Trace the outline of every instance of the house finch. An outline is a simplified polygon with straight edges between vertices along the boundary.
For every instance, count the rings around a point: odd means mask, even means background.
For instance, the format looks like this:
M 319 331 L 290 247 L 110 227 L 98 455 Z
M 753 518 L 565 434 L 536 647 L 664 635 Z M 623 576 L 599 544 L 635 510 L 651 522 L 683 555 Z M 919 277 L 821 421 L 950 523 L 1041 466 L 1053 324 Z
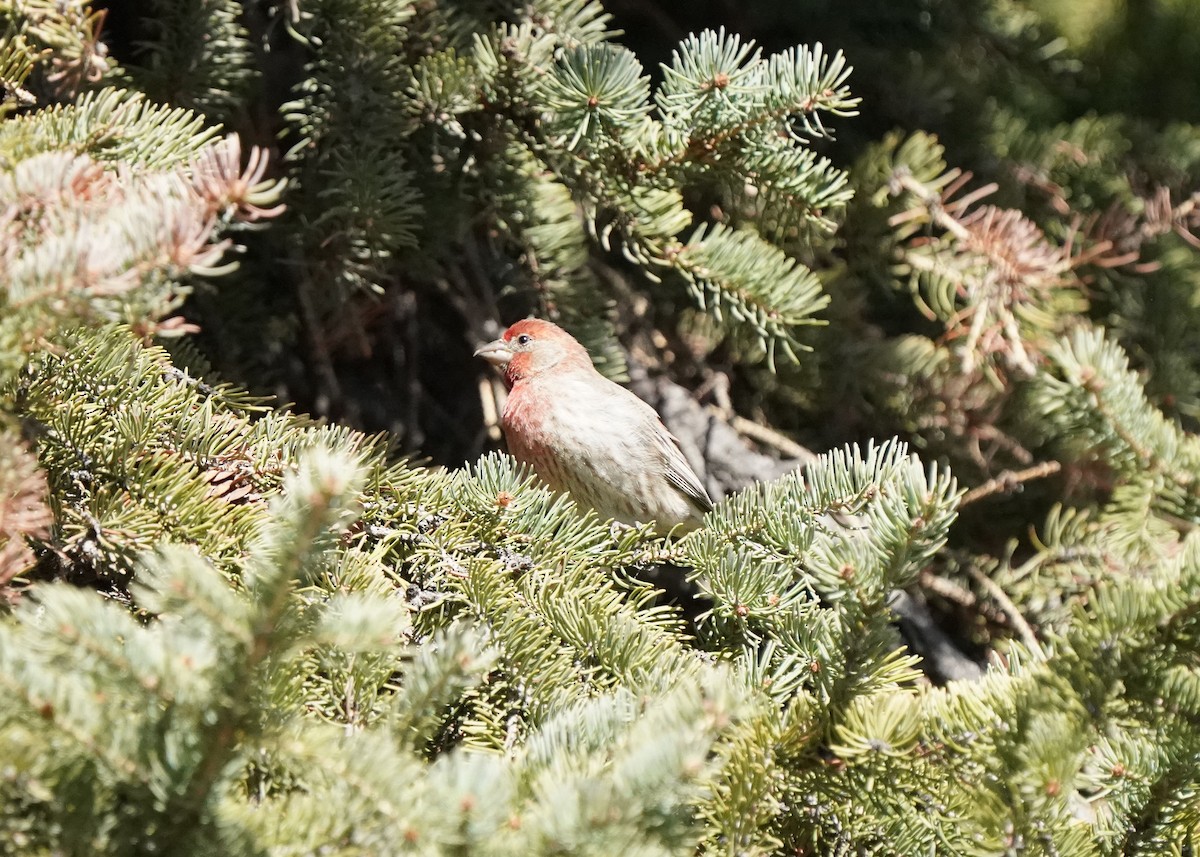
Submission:
M 501 422 L 511 455 L 530 466 L 552 489 L 569 494 L 581 507 L 594 509 L 601 516 L 628 524 L 654 522 L 661 534 L 680 524 L 692 529 L 713 505 L 708 493 L 653 408 L 596 371 L 585 348 L 555 323 L 529 318 L 510 326 L 501 338 L 478 349 L 474 354 L 501 368 L 509 391 Z

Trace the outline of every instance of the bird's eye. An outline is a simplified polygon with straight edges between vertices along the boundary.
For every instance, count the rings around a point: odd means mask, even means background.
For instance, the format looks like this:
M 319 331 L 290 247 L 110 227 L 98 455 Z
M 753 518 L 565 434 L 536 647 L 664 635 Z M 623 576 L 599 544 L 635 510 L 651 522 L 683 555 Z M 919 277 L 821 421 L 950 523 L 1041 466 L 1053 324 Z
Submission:
M 527 334 L 522 334 L 517 337 L 517 343 L 522 346 L 527 345 L 531 342 L 531 337 Z

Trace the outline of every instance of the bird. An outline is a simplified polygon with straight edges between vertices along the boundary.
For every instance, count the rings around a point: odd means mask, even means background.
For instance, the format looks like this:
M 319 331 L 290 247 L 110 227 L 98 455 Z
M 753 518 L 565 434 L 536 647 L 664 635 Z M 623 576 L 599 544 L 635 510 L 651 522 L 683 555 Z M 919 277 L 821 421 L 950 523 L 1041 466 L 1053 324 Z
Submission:
M 480 347 L 474 354 L 501 369 L 509 392 L 500 422 L 511 456 L 529 466 L 552 490 L 569 495 L 579 507 L 593 509 L 602 518 L 628 525 L 653 524 L 657 534 L 695 530 L 714 505 L 711 497 L 656 411 L 628 390 L 597 372 L 586 349 L 570 334 L 552 322 L 531 317 L 511 325 L 500 338 Z

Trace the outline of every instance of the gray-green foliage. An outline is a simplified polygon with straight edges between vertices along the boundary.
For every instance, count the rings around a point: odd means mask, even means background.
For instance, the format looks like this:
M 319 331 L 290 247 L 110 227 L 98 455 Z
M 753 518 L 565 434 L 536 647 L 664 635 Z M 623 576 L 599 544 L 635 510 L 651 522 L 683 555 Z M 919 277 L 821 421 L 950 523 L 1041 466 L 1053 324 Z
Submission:
M 149 0 L 139 5 L 139 23 L 144 31 L 138 45 L 143 49 L 138 66 L 132 70 L 131 83 L 155 100 L 196 109 L 215 119 L 224 120 L 238 109 L 258 75 L 254 62 L 254 47 L 241 20 L 241 4 L 228 0 Z
M 59 337 L 74 325 L 125 322 L 147 337 L 156 331 L 168 336 L 187 330 L 181 318 L 170 318 L 192 290 L 192 275 L 229 271 L 232 241 L 224 235 L 240 223 L 270 216 L 280 186 L 264 179 L 262 157 L 254 151 L 245 167 L 237 137 L 223 138 L 189 110 L 151 103 L 133 91 L 107 88 L 79 95 L 73 102 L 6 119 L 0 127 L 0 262 L 0 381 L 11 393 L 0 428 L 4 507 L 0 529 L 0 582 L 19 574 L 30 557 L 24 538 L 47 535 L 45 478 L 28 467 L 27 441 L 38 436 L 46 425 L 26 426 L 23 439 L 13 418 L 12 395 L 24 395 L 20 370 L 35 355 L 47 356 L 66 343 Z M 33 5 L 23 8 L 30 18 L 9 20 L 10 48 L 23 38 L 64 39 L 74 46 L 69 25 L 96 20 L 79 4 L 64 12 Z M 96 483 L 86 461 L 71 463 L 83 494 L 95 489 L 112 502 L 120 499 Z M 85 521 L 80 532 L 59 520 L 59 533 L 100 549 L 95 539 L 80 534 L 95 529 Z M 78 60 L 78 52 L 38 54 L 39 63 L 53 67 Z M 136 413 L 123 414 L 122 432 L 135 435 L 147 429 Z M 13 87 L 26 83 L 35 65 L 10 66 Z M 74 387 L 62 394 L 78 407 L 88 408 L 88 395 Z M 93 413 L 92 428 L 108 426 L 114 412 Z M 128 510 L 100 503 L 102 517 Z M 61 440 L 81 456 L 83 447 L 67 436 Z
M 607 526 L 553 497 L 503 459 L 486 460 L 472 473 L 434 475 L 402 465 L 387 469 L 368 444 L 318 427 L 291 426 L 275 446 L 287 477 L 258 484 L 263 496 L 205 498 L 252 523 L 238 533 L 209 509 L 182 501 L 186 474 L 205 484 L 204 463 L 227 462 L 213 428 L 242 418 L 240 406 L 220 391 L 200 391 L 173 372 L 162 351 L 143 351 L 119 328 L 73 342 L 83 377 L 43 365 L 41 375 L 91 390 L 103 409 L 104 391 L 123 397 L 117 413 L 139 413 L 160 435 L 182 409 L 194 414 L 187 435 L 160 449 L 162 478 L 140 478 L 161 493 L 147 506 L 173 509 L 172 546 L 135 563 L 132 601 L 153 618 L 143 628 L 124 605 L 58 586 L 19 607 L 3 644 L 10 689 L 6 737 L 22 748 L 9 785 L 30 793 L 9 819 L 29 848 L 204 848 L 250 841 L 284 851 L 350 836 L 349 853 L 383 853 L 407 840 L 449 848 L 459 839 L 494 853 L 538 853 L 566 840 L 597 854 L 636 841 L 653 853 L 684 853 L 705 834 L 692 815 L 722 769 L 705 747 L 740 730 L 752 712 L 760 723 L 795 687 L 763 692 L 767 676 L 749 649 L 722 667 L 688 641 L 672 611 L 647 605 L 652 592 L 611 572 L 647 560 L 644 533 L 632 530 L 615 539 Z M 72 758 L 85 763 L 95 800 L 91 821 L 54 834 L 53 807 L 70 804 Z M 159 810 L 109 830 L 119 796 L 136 783 Z M 896 472 L 898 497 L 924 478 L 887 449 L 860 468 Z M 206 533 L 187 528 L 200 519 L 237 538 L 221 570 L 197 551 L 218 557 Z M 158 541 L 155 526 L 119 532 L 88 514 L 100 543 Z M 61 415 L 54 436 L 70 436 L 90 418 L 82 409 Z M 237 435 L 250 474 L 277 466 L 254 458 L 251 436 Z M 68 681 L 56 671 L 80 668 L 69 653 L 87 648 L 86 679 Z M 267 801 L 271 824 L 236 806 L 253 795 Z M 126 691 L 98 700 L 96 687 L 119 674 Z M 117 466 L 98 450 L 84 450 L 98 474 Z M 23 395 L 30 402 L 55 397 L 35 380 Z M 120 433 L 120 449 L 132 456 L 143 438 Z M 834 478 L 828 491 L 848 496 L 861 489 Z M 330 722 L 354 728 L 339 738 Z M 271 417 L 254 423 L 270 434 Z M 119 367 L 126 383 L 109 380 Z
M 119 405 L 169 442 L 144 454 L 160 462 L 139 475 L 139 436 L 126 433 L 111 452 L 87 445 L 89 409 L 66 410 L 54 427 L 54 437 L 80 436 L 92 473 L 54 473 L 147 487 L 146 508 L 171 508 L 173 527 L 127 517 L 123 528 L 78 509 L 113 555 L 92 559 L 111 568 L 142 545 L 162 544 L 130 564 L 132 606 L 64 585 L 42 585 L 0 628 L 4 679 L 5 827 L 24 852 L 173 848 L 175 853 L 297 853 L 332 844 L 346 855 L 470 849 L 482 853 L 612 852 L 691 853 L 697 844 L 720 853 L 734 839 L 753 852 L 854 843 L 872 853 L 994 853 L 1012 835 L 1038 839 L 1071 854 L 1152 853 L 1190 818 L 1196 694 L 1185 654 L 1161 658 L 1191 639 L 1200 565 L 1193 538 L 1151 578 L 1106 583 L 1046 655 L 1012 651 L 1010 669 L 941 690 L 922 690 L 913 660 L 895 647 L 887 600 L 938 552 L 953 522 L 958 490 L 946 472 L 924 467 L 897 444 L 830 454 L 796 476 L 729 499 L 699 531 L 668 551 L 638 530 L 618 532 L 550 494 L 502 457 L 452 475 L 384 463 L 379 449 L 352 435 L 269 415 L 247 424 L 245 406 L 228 390 L 201 390 L 174 371 L 163 352 L 136 345 L 122 328 L 73 339 L 74 371 L 47 362 L 27 381 L 27 408 L 59 396 L 38 374 Z M 627 571 L 668 556 L 689 563 L 713 605 L 695 638 Z M 186 504 L 185 476 L 207 485 L 206 468 L 227 466 L 234 437 L 254 493 L 203 495 L 245 522 L 238 530 L 202 503 Z M 231 539 L 224 554 L 191 522 L 204 520 Z M 1131 834 L 1128 824 L 1151 808 L 1163 817 Z M 117 475 L 122 448 L 133 469 Z M 1167 698 L 1170 716 L 1149 716 Z
M 683 287 L 729 329 L 748 331 L 772 360 L 777 348 L 794 357 L 797 326 L 811 324 L 824 302 L 815 276 L 795 258 L 786 257 L 753 229 L 734 229 L 751 208 L 780 233 L 802 229 L 826 235 L 849 196 L 845 174 L 811 151 L 810 139 L 827 134 L 828 117 L 852 115 L 857 103 L 845 83 L 850 70 L 842 56 L 804 47 L 769 57 L 723 30 L 685 39 L 656 91 L 631 51 L 610 42 L 606 16 L 597 3 L 575 2 L 522 10 L 516 23 L 487 26 L 454 6 L 432 12 L 403 4 L 338 1 L 305 7 L 299 27 L 313 48 L 308 77 L 284 110 L 300 138 L 290 153 L 300 185 L 295 209 L 311 239 L 300 252 L 306 260 L 335 266 L 329 278 L 344 290 L 384 288 L 418 239 L 455 273 L 456 247 L 482 223 L 522 253 L 527 265 L 505 276 L 524 289 L 534 285 L 548 305 L 597 348 L 611 347 L 611 337 L 600 323 L 613 296 L 586 265 L 589 249 L 621 252 L 648 278 Z M 410 63 L 404 54 L 430 14 L 451 32 L 472 24 L 480 29 Z M 729 224 L 705 228 L 683 198 L 688 191 L 715 195 L 730 209 Z M 480 311 L 465 304 L 479 299 L 450 278 L 466 315 Z M 315 303 L 327 301 L 322 274 L 306 287 Z M 772 259 L 771 268 L 750 264 L 758 256 Z
M 891 136 L 843 171 L 809 144 L 857 107 L 843 56 L 815 45 L 767 55 L 723 29 L 685 37 L 655 84 L 596 3 L 574 0 L 507 7 L 344 0 L 258 5 L 281 36 L 303 46 L 300 77 L 286 105 L 288 193 L 209 118 L 236 115 L 257 72 L 236 4 L 153 2 L 138 69 L 118 70 L 88 53 L 88 3 L 5 5 L 0 70 L 13 105 L 57 79 L 63 104 L 25 111 L 0 123 L 0 411 L 0 594 L 0 854 L 941 854 L 1150 855 L 1191 853 L 1200 819 L 1196 603 L 1200 603 L 1196 439 L 1147 393 L 1135 344 L 1151 340 L 1148 304 L 1114 287 L 1137 272 L 1099 253 L 1080 263 L 1056 206 L 986 206 L 929 135 Z M 493 285 L 526 288 L 589 342 L 613 376 L 626 370 L 608 309 L 615 298 L 665 311 L 681 298 L 704 349 L 724 340 L 752 383 L 777 354 L 813 345 L 816 370 L 782 361 L 762 387 L 765 414 L 843 361 L 866 399 L 925 448 L 890 441 L 837 448 L 802 470 L 722 500 L 700 530 L 669 542 L 586 515 L 501 454 L 449 472 L 390 458 L 386 440 L 275 409 L 149 341 L 188 330 L 170 315 L 236 257 L 231 242 L 289 205 L 264 234 L 313 332 L 373 292 L 433 294 L 477 327 L 497 308 Z M 992 662 L 981 679 L 931 687 L 896 630 L 892 599 L 936 580 L 964 597 L 1000 603 L 988 616 Z M 1083 120 L 1042 135 L 996 133 L 992 150 L 1078 198 L 1137 206 L 1128 175 L 1113 179 L 1091 156 L 1118 151 L 1119 123 Z M 1070 477 L 1027 542 L 998 530 L 981 547 L 960 532 L 973 499 L 960 480 L 1034 450 Z M 862 318 L 866 305 L 899 297 L 925 315 L 925 326 L 886 336 Z M 698 591 L 700 616 L 687 616 L 645 580 L 664 566 Z M 284 291 L 261 263 L 216 284 L 250 297 Z M 1189 337 L 1183 322 L 1147 363 L 1174 366 L 1186 394 L 1194 363 L 1169 358 Z M 1112 233 L 1121 240 L 1186 225 L 1177 211 Z M 1165 173 L 1185 171 L 1192 132 L 1176 128 Z M 1172 272 L 1196 267 L 1180 244 L 1163 249 Z M 830 331 L 801 333 L 821 313 Z M 1088 156 L 1065 157 L 1056 136 Z M 613 274 L 618 252 L 634 275 Z M 243 346 L 277 347 L 266 333 Z

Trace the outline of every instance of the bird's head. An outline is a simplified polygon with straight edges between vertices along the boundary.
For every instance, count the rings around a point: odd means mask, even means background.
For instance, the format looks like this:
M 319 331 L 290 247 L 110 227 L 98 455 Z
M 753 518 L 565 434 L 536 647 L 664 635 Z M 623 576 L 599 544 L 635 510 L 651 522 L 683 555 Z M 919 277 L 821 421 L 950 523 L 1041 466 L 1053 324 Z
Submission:
M 592 368 L 591 361 L 585 348 L 563 329 L 550 322 L 538 319 L 527 319 L 511 325 L 500 338 L 477 349 L 474 356 L 483 358 L 493 365 L 503 368 L 506 381 L 510 387 L 519 381 L 535 377 L 552 369 L 559 371 L 567 369 Z

